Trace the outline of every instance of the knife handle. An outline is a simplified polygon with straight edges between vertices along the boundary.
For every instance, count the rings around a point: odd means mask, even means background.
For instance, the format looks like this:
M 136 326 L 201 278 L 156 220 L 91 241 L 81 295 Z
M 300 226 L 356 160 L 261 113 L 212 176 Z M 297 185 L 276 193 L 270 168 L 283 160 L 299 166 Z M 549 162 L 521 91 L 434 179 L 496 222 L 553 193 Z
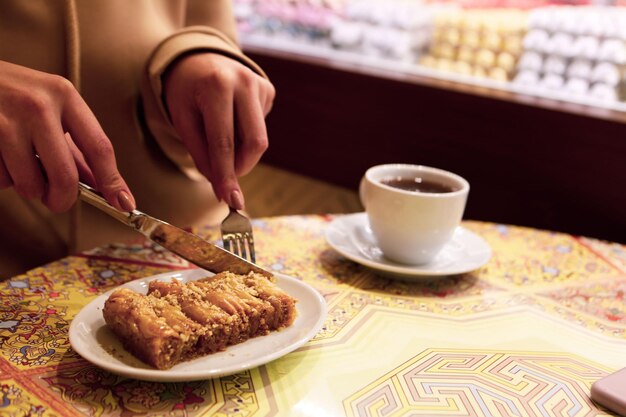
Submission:
M 95 190 L 91 187 L 79 181 L 79 198 L 89 204 L 101 210 L 112 217 L 125 224 L 134 228 L 136 227 L 135 224 L 134 219 L 138 213 L 132 212 L 124 212 L 117 209 L 111 205 Z

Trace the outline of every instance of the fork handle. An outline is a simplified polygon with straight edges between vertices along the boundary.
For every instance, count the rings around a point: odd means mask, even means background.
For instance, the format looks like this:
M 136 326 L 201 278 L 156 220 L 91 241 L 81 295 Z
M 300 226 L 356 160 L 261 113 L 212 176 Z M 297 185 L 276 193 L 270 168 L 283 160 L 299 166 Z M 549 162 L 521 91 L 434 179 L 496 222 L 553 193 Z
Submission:
M 83 201 L 99 209 L 119 221 L 134 228 L 135 226 L 132 220 L 137 213 L 131 212 L 124 212 L 117 209 L 111 205 L 93 188 L 79 181 L 79 198 Z

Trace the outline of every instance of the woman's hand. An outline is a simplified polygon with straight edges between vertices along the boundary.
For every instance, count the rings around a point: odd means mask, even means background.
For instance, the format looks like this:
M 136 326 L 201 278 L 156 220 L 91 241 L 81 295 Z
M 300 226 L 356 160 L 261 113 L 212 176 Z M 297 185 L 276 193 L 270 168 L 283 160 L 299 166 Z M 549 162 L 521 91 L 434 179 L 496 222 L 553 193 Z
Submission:
M 275 90 L 271 83 L 237 61 L 217 53 L 201 52 L 184 56 L 173 64 L 164 78 L 165 99 L 173 124 L 190 153 L 198 169 L 212 184 L 217 197 L 236 209 L 242 209 L 244 205 L 243 196 L 236 176 L 246 175 L 255 166 L 269 145 L 264 118 L 270 110 L 275 96 Z
M 129 211 L 135 208 L 135 201 L 128 187 L 117 169 L 113 147 L 90 109 L 70 82 L 64 78 L 6 62 L 0 61 L 0 189 L 13 186 L 21 197 L 40 199 L 51 211 L 60 212 L 68 210 L 77 200 L 79 178 L 95 187 L 112 205 L 121 210 Z

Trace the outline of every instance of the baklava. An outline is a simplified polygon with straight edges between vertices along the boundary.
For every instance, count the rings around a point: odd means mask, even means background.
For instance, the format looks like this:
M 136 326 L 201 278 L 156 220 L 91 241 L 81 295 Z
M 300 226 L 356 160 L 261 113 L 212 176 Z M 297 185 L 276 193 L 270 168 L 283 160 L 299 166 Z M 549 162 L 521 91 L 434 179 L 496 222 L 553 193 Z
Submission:
M 158 369 L 168 369 L 180 362 L 223 350 L 228 346 L 290 326 L 296 315 L 295 300 L 264 275 L 253 273 L 246 275 L 224 272 L 213 276 L 185 283 L 174 280 L 170 282 L 154 281 L 149 283 L 148 293 L 144 295 L 125 288 L 115 290 L 106 301 L 103 311 L 105 321 L 120 339 L 127 350 L 146 363 Z

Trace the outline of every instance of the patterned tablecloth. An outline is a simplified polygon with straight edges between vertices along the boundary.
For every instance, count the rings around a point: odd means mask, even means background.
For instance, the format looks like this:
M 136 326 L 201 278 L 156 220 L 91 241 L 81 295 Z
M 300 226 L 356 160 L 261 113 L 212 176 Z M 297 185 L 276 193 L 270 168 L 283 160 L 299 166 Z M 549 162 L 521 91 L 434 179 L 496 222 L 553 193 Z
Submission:
M 155 383 L 122 378 L 91 365 L 71 350 L 68 339 L 69 324 L 80 309 L 101 293 L 127 281 L 190 266 L 164 250 L 139 240 L 130 244 L 116 244 L 68 257 L 2 283 L 0 330 L 0 416 L 128 416 L 137 414 L 155 416 L 586 416 L 607 415 L 607 411 L 596 407 L 589 399 L 590 384 L 604 375 L 626 365 L 626 246 L 525 228 L 466 221 L 465 227 L 484 237 L 495 253 L 487 265 L 472 273 L 411 283 L 387 279 L 338 255 L 324 241 L 324 230 L 331 218 L 318 215 L 259 219 L 254 222 L 259 264 L 302 280 L 319 290 L 328 302 L 328 315 L 322 331 L 302 348 L 266 365 L 220 379 L 183 383 Z M 217 231 L 207 228 L 196 232 L 217 241 Z

